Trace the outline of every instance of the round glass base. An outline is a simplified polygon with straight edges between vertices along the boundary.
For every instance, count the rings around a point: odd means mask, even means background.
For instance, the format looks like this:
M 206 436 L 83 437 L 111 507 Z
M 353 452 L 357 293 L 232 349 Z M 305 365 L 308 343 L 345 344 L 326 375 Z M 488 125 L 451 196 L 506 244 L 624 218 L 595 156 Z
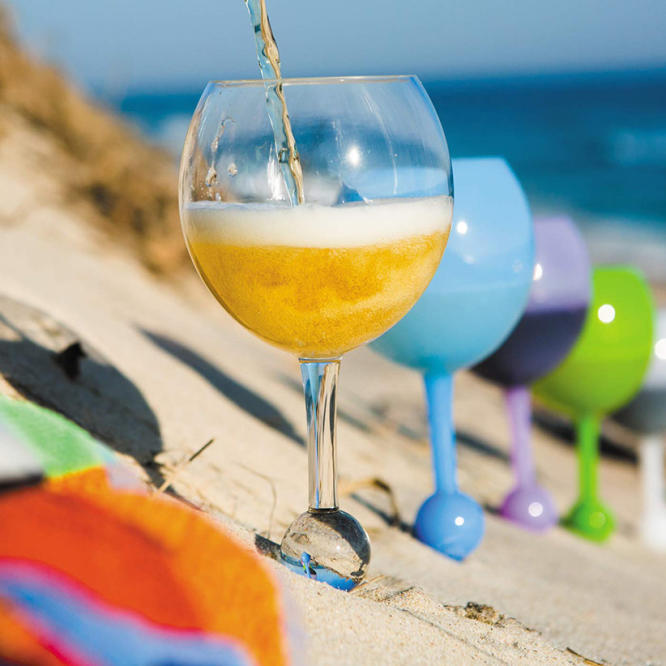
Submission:
M 370 559 L 370 542 L 364 529 L 354 517 L 347 513 L 338 509 L 310 510 L 300 515 L 288 528 L 283 538 L 280 551 L 283 563 L 294 571 L 315 580 L 326 583 L 339 589 L 350 590 L 363 579 Z
M 569 529 L 588 539 L 601 542 L 609 538 L 615 527 L 615 522 L 612 512 L 599 501 L 595 499 L 579 500 L 570 511 L 568 515 L 562 520 L 562 524 Z
M 419 509 L 414 526 L 414 534 L 418 539 L 432 548 L 457 561 L 461 561 L 477 548 L 484 534 L 485 524 L 482 508 L 474 499 L 458 491 L 450 493 L 439 491 L 429 497 Z
M 545 531 L 555 526 L 558 521 L 558 513 L 551 495 L 542 487 L 535 483 L 528 485 L 521 485 L 514 488 L 505 498 L 500 509 L 500 514 L 506 519 L 526 529 L 537 532 Z
M 653 510 L 644 516 L 641 522 L 641 533 L 644 541 L 647 545 L 655 550 L 666 552 L 666 510 Z

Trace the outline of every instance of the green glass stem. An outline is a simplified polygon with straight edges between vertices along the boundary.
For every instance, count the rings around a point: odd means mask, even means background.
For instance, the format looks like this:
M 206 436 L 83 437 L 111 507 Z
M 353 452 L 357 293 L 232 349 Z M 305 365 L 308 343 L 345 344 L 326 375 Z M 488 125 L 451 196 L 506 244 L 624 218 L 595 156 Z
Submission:
M 615 523 L 612 512 L 601 502 L 598 496 L 598 466 L 599 462 L 598 441 L 600 429 L 600 419 L 598 415 L 584 415 L 576 424 L 578 441 L 577 446 L 579 465 L 579 498 L 565 519 L 564 524 L 569 528 L 587 538 L 600 542 L 606 540 L 614 530 Z
M 576 425 L 577 435 L 577 450 L 579 466 L 579 502 L 598 501 L 598 464 L 599 460 L 598 443 L 600 424 L 598 416 L 594 415 L 586 415 L 579 419 Z

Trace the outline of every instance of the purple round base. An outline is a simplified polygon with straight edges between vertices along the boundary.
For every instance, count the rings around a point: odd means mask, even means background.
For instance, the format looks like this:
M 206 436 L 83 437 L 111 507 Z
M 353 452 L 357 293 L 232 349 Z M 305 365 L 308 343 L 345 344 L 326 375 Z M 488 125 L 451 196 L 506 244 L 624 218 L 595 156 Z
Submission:
M 535 485 L 516 487 L 506 496 L 500 509 L 500 513 L 504 518 L 513 522 L 528 530 L 541 532 L 550 529 L 558 523 L 558 514 L 551 496 L 545 489 L 535 484 Z

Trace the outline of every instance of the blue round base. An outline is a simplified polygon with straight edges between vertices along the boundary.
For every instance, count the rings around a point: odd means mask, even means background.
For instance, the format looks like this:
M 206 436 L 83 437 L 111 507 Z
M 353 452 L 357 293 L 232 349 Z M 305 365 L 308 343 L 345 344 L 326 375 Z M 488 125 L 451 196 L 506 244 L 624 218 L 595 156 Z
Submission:
M 460 492 L 451 494 L 436 493 L 428 498 L 419 509 L 414 526 L 414 534 L 419 540 L 452 559 L 460 561 L 469 555 L 479 544 L 484 534 L 484 517 L 482 507 L 470 497 Z

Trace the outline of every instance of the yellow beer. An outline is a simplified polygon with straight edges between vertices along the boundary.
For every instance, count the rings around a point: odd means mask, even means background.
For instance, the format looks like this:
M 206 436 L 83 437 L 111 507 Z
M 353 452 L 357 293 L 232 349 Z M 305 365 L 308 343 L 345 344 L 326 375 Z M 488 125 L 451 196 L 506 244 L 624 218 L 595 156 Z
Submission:
M 378 336 L 399 320 L 412 306 L 426 287 L 437 268 L 447 241 L 451 214 L 450 200 L 447 196 L 406 202 L 348 206 L 330 208 L 310 206 L 282 209 L 217 205 L 190 207 L 184 216 L 188 245 L 197 269 L 211 291 L 227 311 L 244 326 L 268 342 L 307 359 L 333 358 Z M 410 220 L 414 213 L 426 214 L 429 219 Z

